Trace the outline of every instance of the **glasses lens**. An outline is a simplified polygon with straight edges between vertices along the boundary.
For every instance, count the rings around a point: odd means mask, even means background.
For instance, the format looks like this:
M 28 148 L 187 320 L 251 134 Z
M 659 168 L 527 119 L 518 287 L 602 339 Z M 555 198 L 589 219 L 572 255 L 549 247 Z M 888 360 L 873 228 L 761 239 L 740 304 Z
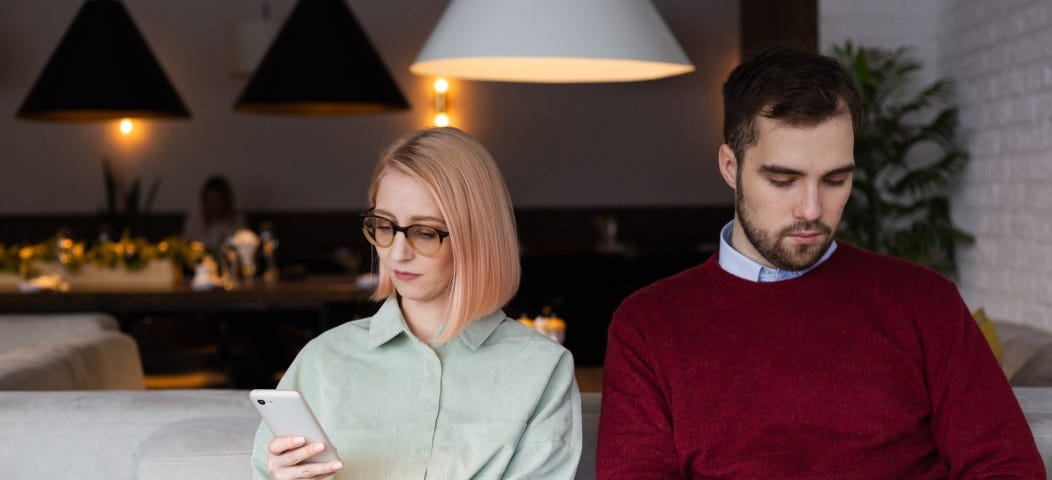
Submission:
M 428 226 L 418 225 L 414 225 L 409 228 L 409 239 L 412 246 L 420 253 L 424 255 L 431 255 L 438 252 L 441 247 L 441 239 L 438 231 L 434 228 Z
M 376 245 L 382 247 L 387 247 L 393 242 L 394 232 L 393 223 L 380 217 L 369 216 L 364 219 L 364 228 L 367 238 Z

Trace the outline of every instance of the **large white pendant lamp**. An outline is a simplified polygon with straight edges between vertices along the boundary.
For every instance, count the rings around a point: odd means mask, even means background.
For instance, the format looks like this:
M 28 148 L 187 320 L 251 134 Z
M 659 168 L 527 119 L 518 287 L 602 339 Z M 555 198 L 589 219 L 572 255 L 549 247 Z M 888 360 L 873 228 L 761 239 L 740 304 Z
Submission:
M 650 0 L 452 0 L 410 70 L 415 74 L 477 80 L 552 83 L 620 82 L 656 79 L 690 72 L 695 69 Z

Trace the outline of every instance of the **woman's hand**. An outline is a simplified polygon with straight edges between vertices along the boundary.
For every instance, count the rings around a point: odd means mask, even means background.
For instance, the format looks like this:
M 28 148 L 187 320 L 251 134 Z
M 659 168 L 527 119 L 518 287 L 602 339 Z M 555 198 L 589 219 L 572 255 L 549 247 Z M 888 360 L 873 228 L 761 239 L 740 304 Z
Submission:
M 324 451 L 326 445 L 322 443 L 305 444 L 305 437 L 276 437 L 269 443 L 267 465 L 272 479 L 277 480 L 306 479 L 319 479 L 333 474 L 342 468 L 342 463 L 338 461 L 325 463 L 309 463 L 300 465 L 304 460 Z

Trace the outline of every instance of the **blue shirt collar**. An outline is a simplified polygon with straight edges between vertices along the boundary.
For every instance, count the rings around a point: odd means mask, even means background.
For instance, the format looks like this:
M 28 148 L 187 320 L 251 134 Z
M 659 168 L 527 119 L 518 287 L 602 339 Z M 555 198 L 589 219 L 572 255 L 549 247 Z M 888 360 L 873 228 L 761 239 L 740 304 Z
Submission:
M 733 227 L 733 220 L 722 228 L 720 234 L 720 245 L 718 258 L 721 268 L 735 276 L 747 280 L 757 282 L 774 282 L 796 278 L 802 276 L 828 260 L 837 247 L 836 241 L 832 242 L 821 258 L 813 265 L 803 270 L 794 271 L 765 266 L 747 257 L 733 248 L 731 242 Z

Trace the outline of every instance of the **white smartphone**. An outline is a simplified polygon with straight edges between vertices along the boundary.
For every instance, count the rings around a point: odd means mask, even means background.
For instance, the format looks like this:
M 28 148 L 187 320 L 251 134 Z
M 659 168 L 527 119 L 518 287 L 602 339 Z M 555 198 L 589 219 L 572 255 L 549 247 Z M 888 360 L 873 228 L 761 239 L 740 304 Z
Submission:
M 298 391 L 290 390 L 256 389 L 249 392 L 249 396 L 254 406 L 261 415 L 275 437 L 296 436 L 303 436 L 306 440 L 306 444 L 321 442 L 327 447 L 324 451 L 306 459 L 303 463 L 320 463 L 336 461 L 340 460 L 334 447 L 306 401 Z

